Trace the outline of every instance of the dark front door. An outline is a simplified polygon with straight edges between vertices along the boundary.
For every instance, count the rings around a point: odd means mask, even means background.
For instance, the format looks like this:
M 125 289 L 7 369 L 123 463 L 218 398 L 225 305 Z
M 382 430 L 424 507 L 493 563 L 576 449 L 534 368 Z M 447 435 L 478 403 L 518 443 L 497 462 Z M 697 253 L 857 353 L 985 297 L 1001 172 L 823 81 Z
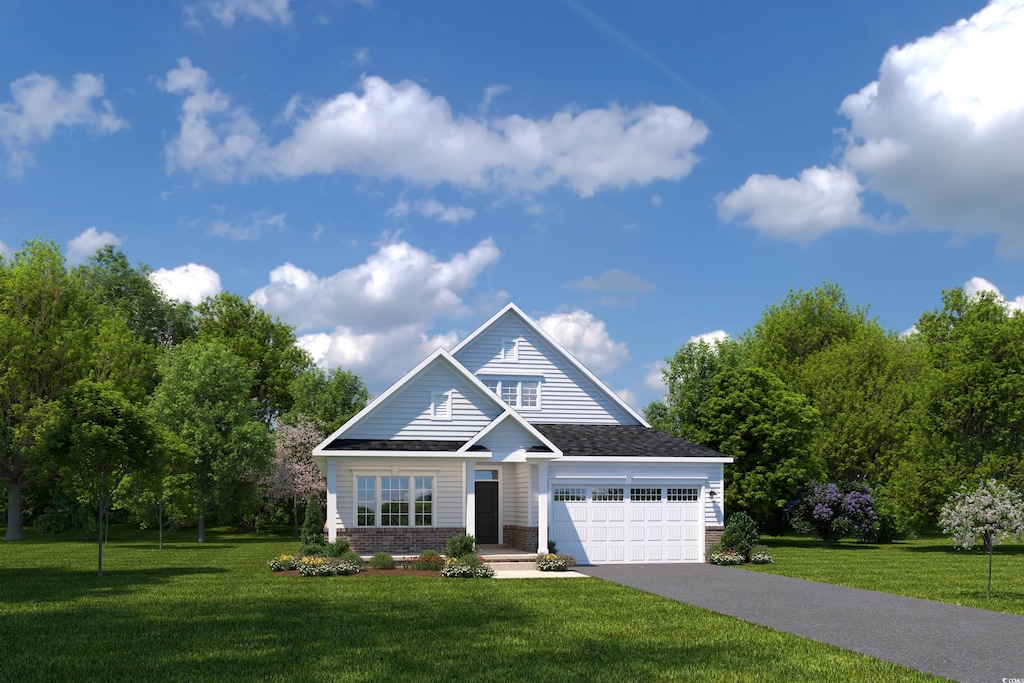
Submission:
M 498 481 L 477 481 L 475 485 L 476 515 L 476 540 L 478 544 L 495 544 L 499 543 L 498 526 Z

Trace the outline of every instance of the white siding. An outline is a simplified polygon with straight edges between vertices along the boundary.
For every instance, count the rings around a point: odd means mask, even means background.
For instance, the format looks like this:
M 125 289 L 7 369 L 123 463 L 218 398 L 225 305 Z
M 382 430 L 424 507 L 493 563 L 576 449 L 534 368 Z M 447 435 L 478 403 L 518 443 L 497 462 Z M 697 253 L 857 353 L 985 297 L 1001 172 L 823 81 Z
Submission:
M 492 462 L 499 462 L 508 460 L 515 457 L 522 459 L 525 455 L 525 451 L 534 446 L 541 445 L 541 442 L 514 421 L 512 416 L 508 416 L 499 424 L 482 438 L 478 443 L 488 449 L 492 454 Z
M 540 410 L 524 408 L 518 411 L 529 421 L 535 423 L 622 424 L 638 424 L 637 420 L 607 395 L 605 391 L 581 373 L 549 344 L 527 327 L 515 313 L 509 312 L 456 354 L 456 359 L 478 377 L 541 378 L 541 406 Z M 519 339 L 518 362 L 502 362 L 501 357 L 502 341 Z
M 468 440 L 499 415 L 502 410 L 443 361 L 438 361 L 398 391 L 371 413 L 365 416 L 344 438 L 378 439 L 415 439 Z M 452 420 L 431 419 L 431 394 L 452 391 Z
M 337 470 L 337 510 L 342 528 L 356 528 L 355 507 L 355 485 L 357 476 L 432 476 L 434 480 L 434 514 L 433 527 L 455 527 L 464 526 L 463 513 L 464 491 L 462 462 L 458 460 L 431 458 L 427 455 L 399 462 L 394 459 L 360 458 L 339 459 Z
M 503 499 L 503 524 L 523 526 L 528 526 L 529 484 L 530 479 L 529 474 L 530 465 L 526 463 L 508 463 L 503 466 L 501 483 Z

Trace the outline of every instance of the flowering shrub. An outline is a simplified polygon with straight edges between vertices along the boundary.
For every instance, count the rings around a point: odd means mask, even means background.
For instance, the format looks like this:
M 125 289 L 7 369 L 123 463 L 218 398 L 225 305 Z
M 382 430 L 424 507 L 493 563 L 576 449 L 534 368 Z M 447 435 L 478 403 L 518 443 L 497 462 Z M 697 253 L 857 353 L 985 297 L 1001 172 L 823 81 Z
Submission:
M 297 567 L 301 575 L 305 577 L 328 576 L 337 575 L 341 576 L 354 574 L 362 572 L 362 563 L 356 564 L 343 560 L 333 562 L 327 558 L 316 556 L 307 556 L 298 560 Z
M 435 554 L 431 556 L 425 553 L 411 560 L 407 560 L 403 562 L 403 568 L 409 570 L 434 571 L 439 571 L 445 566 L 445 561 L 439 555 Z
M 730 549 L 731 550 L 724 550 L 714 551 L 709 554 L 709 562 L 713 564 L 727 566 L 744 564 L 746 560 L 745 556 L 742 554 Z
M 479 557 L 471 554 L 468 554 L 458 558 L 451 558 L 446 561 L 444 566 L 441 570 L 441 576 L 448 578 L 492 578 L 495 573 L 491 567 L 482 563 Z
M 294 555 L 282 555 L 272 559 L 268 563 L 271 571 L 276 572 L 291 570 L 296 568 Z
M 768 564 L 775 563 L 769 549 L 765 546 L 761 545 L 755 545 L 750 552 L 750 562 L 754 564 Z
M 801 495 L 798 499 L 789 502 L 786 507 L 786 513 L 794 529 L 799 532 L 812 534 L 825 541 L 829 546 L 843 537 L 850 536 L 864 537 L 872 533 L 878 522 L 878 517 L 874 509 L 874 503 L 867 486 L 853 482 L 845 482 L 841 484 L 813 481 L 798 489 Z
M 537 563 L 537 568 L 541 571 L 565 571 L 570 567 L 575 565 L 575 559 L 572 555 L 564 554 L 549 553 L 539 557 Z

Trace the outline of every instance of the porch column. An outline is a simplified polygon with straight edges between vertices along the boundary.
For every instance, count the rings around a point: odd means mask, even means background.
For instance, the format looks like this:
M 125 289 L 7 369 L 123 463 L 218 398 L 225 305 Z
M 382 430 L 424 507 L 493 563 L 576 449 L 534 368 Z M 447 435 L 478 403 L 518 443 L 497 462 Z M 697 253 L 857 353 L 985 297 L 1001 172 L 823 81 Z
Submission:
M 538 463 L 539 476 L 538 487 L 538 553 L 548 553 L 549 497 L 548 472 L 548 462 L 545 460 Z
M 466 516 L 465 520 L 466 528 L 466 535 L 475 536 L 475 461 L 467 461 L 464 465 L 465 478 L 466 484 Z
M 338 520 L 337 513 L 337 477 L 336 473 L 337 467 L 336 459 L 330 456 L 327 460 L 327 506 L 326 522 L 328 529 L 328 541 L 334 543 L 337 539 L 337 524 Z

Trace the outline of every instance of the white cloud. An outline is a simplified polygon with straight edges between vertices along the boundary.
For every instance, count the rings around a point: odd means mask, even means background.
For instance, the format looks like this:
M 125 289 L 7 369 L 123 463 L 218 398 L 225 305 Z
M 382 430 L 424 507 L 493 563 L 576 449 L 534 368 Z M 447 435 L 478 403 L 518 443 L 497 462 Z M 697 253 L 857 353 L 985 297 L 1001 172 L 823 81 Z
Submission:
M 613 372 L 629 360 L 630 355 L 625 342 L 617 342 L 612 339 L 605 328 L 605 323 L 588 312 L 579 308 L 567 313 L 554 313 L 538 320 L 538 324 L 588 368 L 598 375 Z
M 292 14 L 289 8 L 289 0 L 214 0 L 207 4 L 205 8 L 213 18 L 220 22 L 224 27 L 232 27 L 238 18 L 259 20 L 270 24 L 280 23 L 283 27 L 291 22 Z
M 26 168 L 34 163 L 33 148 L 50 140 L 58 128 L 83 128 L 95 135 L 114 133 L 127 127 L 127 123 L 116 115 L 110 101 L 103 98 L 105 87 L 103 77 L 88 73 L 80 73 L 73 76 L 71 89 L 62 88 L 53 76 L 31 73 L 10 83 L 13 102 L 0 104 L 0 137 L 7 154 L 7 172 L 14 177 L 20 177 Z
M 713 347 L 719 342 L 720 342 L 730 339 L 730 335 L 722 329 L 692 336 L 687 340 L 690 342 L 703 342 Z
M 149 277 L 161 290 L 168 298 L 197 304 L 207 297 L 215 295 L 221 291 L 221 282 L 218 273 L 207 266 L 190 263 L 171 269 L 159 269 L 151 273 Z
M 463 220 L 471 219 L 475 216 L 476 212 L 472 209 L 462 206 L 446 206 L 431 198 L 425 201 L 419 203 L 417 207 L 421 214 L 427 217 L 435 217 L 438 221 L 455 224 Z
M 258 238 L 263 231 L 268 228 L 274 228 L 278 230 L 286 229 L 285 214 L 281 213 L 269 216 L 263 210 L 249 214 L 241 223 L 233 223 L 229 221 L 219 220 L 212 222 L 208 229 L 208 234 L 228 238 L 234 241 L 254 240 Z
M 635 409 L 640 410 L 643 408 L 638 403 L 638 399 L 636 393 L 627 388 L 617 389 L 616 393 L 622 400 Z
M 0 241 L 0 255 L 2 255 L 9 258 L 13 253 L 11 249 L 2 241 Z
M 771 236 L 807 243 L 831 230 L 865 224 L 866 219 L 862 215 L 861 186 L 855 175 L 848 170 L 830 166 L 824 169 L 815 167 L 803 170 L 798 179 L 782 179 L 776 176 L 755 174 L 749 177 L 740 188 L 716 198 L 719 219 L 729 221 L 745 215 L 745 223 Z
M 605 270 L 596 280 L 593 276 L 586 276 L 580 280 L 566 282 L 563 286 L 568 289 L 589 292 L 644 292 L 654 290 L 655 284 L 643 280 L 640 276 L 616 269 Z
M 480 113 L 485 113 L 489 108 L 495 98 L 509 90 L 510 86 L 504 84 L 488 85 L 484 90 L 484 96 L 479 107 Z
M 989 281 L 983 278 L 975 276 L 963 284 L 963 288 L 968 297 L 975 297 L 979 292 L 986 291 L 994 293 L 997 297 L 1003 301 L 1007 309 L 1011 311 L 1024 311 L 1024 295 L 1019 296 L 1011 300 L 1004 296 L 998 287 Z
M 387 210 L 386 214 L 393 218 L 402 218 L 408 215 L 410 207 L 409 203 L 401 195 L 394 206 Z
M 661 195 L 657 194 L 652 194 L 650 201 L 652 206 L 657 207 L 661 205 L 662 199 Z
M 371 50 L 367 47 L 361 47 L 356 49 L 353 56 L 354 65 L 361 67 L 369 66 L 371 62 Z
M 454 115 L 447 101 L 408 80 L 393 84 L 377 77 L 363 77 L 360 93 L 346 92 L 319 104 L 296 122 L 290 136 L 272 145 L 244 108 L 233 107 L 229 97 L 213 87 L 207 73 L 182 58 L 161 85 L 168 92 L 185 95 L 180 133 L 166 148 L 168 170 L 191 172 L 224 182 L 259 176 L 294 178 L 314 174 L 347 173 L 386 180 L 395 178 L 427 186 L 445 183 L 461 188 L 519 193 L 537 192 L 556 186 L 567 186 L 581 198 L 606 189 L 642 185 L 657 180 L 678 180 L 689 174 L 698 159 L 693 150 L 705 140 L 709 130 L 688 113 L 673 106 L 644 105 L 628 110 L 618 106 L 575 112 L 567 109 L 541 120 L 516 115 L 498 118 L 472 118 Z
M 400 377 L 421 360 L 439 347 L 452 348 L 458 340 L 458 335 L 454 332 L 438 335 L 429 335 L 421 324 L 399 326 L 379 332 L 358 332 L 349 327 L 341 326 L 328 333 L 318 333 L 303 335 L 298 338 L 298 345 L 308 350 L 318 365 L 329 368 L 342 367 L 356 371 L 371 388 L 384 386 Z
M 852 225 L 872 225 L 861 213 L 859 193 L 867 188 L 906 210 L 910 218 L 900 225 L 949 230 L 959 234 L 995 233 L 1002 236 L 1002 245 L 1010 249 L 1024 247 L 1024 192 L 1024 86 L 1014 65 L 1024 63 L 1024 0 L 995 0 L 978 13 L 909 44 L 889 49 L 882 61 L 877 79 L 843 100 L 838 112 L 847 118 L 846 145 L 839 168 L 807 169 L 798 180 L 782 180 L 774 176 L 756 176 L 718 202 L 723 221 L 748 213 L 750 224 L 775 236 L 808 241 L 829 230 Z M 805 175 L 814 172 L 825 184 Z
M 665 395 L 667 388 L 662 373 L 666 366 L 665 361 L 657 361 L 655 362 L 646 364 L 647 372 L 644 378 L 644 385 L 649 389 L 656 392 L 660 395 Z
M 82 264 L 99 249 L 108 244 L 116 246 L 121 244 L 122 240 L 109 231 L 99 232 L 93 225 L 68 242 L 66 259 L 71 266 Z
M 472 288 L 480 274 L 500 257 L 500 251 L 489 237 L 466 252 L 453 255 L 449 261 L 440 261 L 433 255 L 406 242 L 394 242 L 383 245 L 363 263 L 322 278 L 289 262 L 271 271 L 269 284 L 255 291 L 250 297 L 256 304 L 300 329 L 331 328 L 343 324 L 362 334 L 383 332 L 404 325 L 418 325 L 423 329 L 438 316 L 459 317 L 471 309 L 462 301 L 462 295 Z

